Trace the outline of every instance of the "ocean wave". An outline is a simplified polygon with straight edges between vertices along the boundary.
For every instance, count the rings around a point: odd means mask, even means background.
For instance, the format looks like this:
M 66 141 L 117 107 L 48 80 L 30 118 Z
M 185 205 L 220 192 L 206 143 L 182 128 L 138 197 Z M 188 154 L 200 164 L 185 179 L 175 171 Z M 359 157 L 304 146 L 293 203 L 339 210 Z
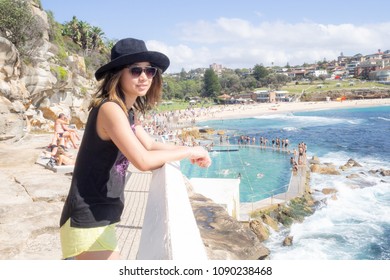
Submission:
M 390 121 L 390 119 L 388 118 L 382 117 L 378 117 L 378 119 L 386 121 Z
M 345 123 L 346 124 L 352 124 L 357 125 L 362 123 L 365 121 L 362 119 L 356 119 L 336 118 L 316 116 L 297 116 L 293 114 L 278 114 L 274 115 L 257 116 L 253 118 L 263 120 L 268 120 L 281 121 L 285 122 L 287 121 L 293 124 L 297 127 L 302 127 L 323 126 L 341 124 Z
M 271 259 L 332 259 L 336 260 L 343 259 L 383 259 L 384 253 L 388 247 L 386 240 L 386 230 L 388 227 L 390 219 L 388 214 L 389 209 L 389 199 L 390 197 L 388 187 L 383 183 L 379 183 L 371 187 L 354 189 L 350 188 L 344 183 L 340 181 L 332 186 L 334 187 L 338 186 L 337 199 L 327 199 L 327 205 L 305 219 L 304 223 L 297 223 L 292 225 L 289 234 L 294 236 L 294 246 L 290 248 L 280 246 L 281 242 L 284 237 L 274 234 L 265 244 L 272 252 Z M 378 248 L 374 251 L 367 249 L 368 244 L 377 244 Z M 328 183 L 334 183 L 335 180 L 328 177 Z
M 283 128 L 282 129 L 282 130 L 287 131 L 299 131 L 299 128 L 293 127 L 285 127 Z

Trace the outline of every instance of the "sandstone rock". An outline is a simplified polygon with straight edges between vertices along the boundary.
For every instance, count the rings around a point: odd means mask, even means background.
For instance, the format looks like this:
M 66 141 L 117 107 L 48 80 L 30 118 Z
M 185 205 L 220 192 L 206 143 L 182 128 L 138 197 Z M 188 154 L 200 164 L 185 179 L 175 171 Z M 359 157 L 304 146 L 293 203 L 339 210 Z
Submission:
M 269 237 L 269 232 L 267 228 L 263 223 L 262 221 L 256 220 L 251 220 L 249 225 L 250 225 L 251 230 L 254 232 L 260 241 L 264 241 L 268 239 Z
M 346 177 L 346 178 L 351 179 L 361 178 L 360 177 L 358 174 L 351 174 L 347 176 Z
M 386 170 L 382 169 L 380 171 L 380 175 L 385 176 L 390 176 L 390 170 Z
M 86 75 L 86 68 L 85 61 L 84 57 L 82 57 L 76 54 L 74 54 L 67 57 L 67 63 L 72 71 L 72 72 L 83 75 Z
M 14 108 L 11 102 L 6 98 L 0 95 L 0 136 L 3 141 L 7 140 L 8 141 L 16 141 L 23 137 L 25 134 L 26 123 L 22 114 L 16 114 L 11 112 Z
M 29 135 L 12 145 L 0 143 L 0 215 L 0 259 L 6 260 L 19 259 L 33 259 L 40 260 L 61 258 L 61 251 L 59 237 L 59 216 L 61 212 L 64 198 L 69 188 L 70 176 L 60 175 L 34 164 L 43 147 L 48 144 L 50 139 L 49 135 Z
M 50 68 L 46 61 L 44 65 L 43 62 L 40 67 L 24 66 L 23 71 L 24 75 L 21 79 L 21 81 L 25 86 L 31 96 L 38 95 L 48 90 L 51 90 L 53 86 L 57 81 L 57 80 L 49 70 Z
M 322 191 L 322 193 L 326 195 L 331 194 L 337 193 L 337 190 L 333 188 L 323 188 Z
M 317 156 L 313 156 L 308 162 L 311 164 L 320 164 L 320 160 Z
M 283 246 L 292 246 L 293 244 L 293 236 L 287 236 L 284 240 L 283 242 Z
M 264 214 L 263 214 L 261 218 L 262 218 L 263 223 L 264 223 L 271 227 L 273 230 L 278 231 L 279 231 L 279 227 L 277 221 L 276 221 L 269 216 L 270 215 Z
M 340 169 L 344 170 L 354 167 L 361 167 L 363 166 L 359 164 L 359 163 L 352 159 L 350 159 L 342 166 L 340 166 Z
M 19 53 L 16 48 L 10 41 L 3 37 L 0 37 L 0 78 L 3 79 L 8 80 L 18 78 L 20 74 L 19 71 L 20 61 L 19 57 Z
M 334 166 L 332 165 L 328 165 L 312 164 L 310 167 L 311 172 L 316 173 L 332 175 L 340 175 L 340 172 L 336 170 Z
M 205 245 L 206 251 L 209 259 L 217 259 L 248 260 L 265 259 L 269 254 L 269 250 L 265 247 L 262 244 L 253 232 L 249 228 L 249 227 L 242 224 L 230 216 L 225 209 L 211 200 L 199 194 L 193 193 L 189 195 L 191 203 L 201 236 Z

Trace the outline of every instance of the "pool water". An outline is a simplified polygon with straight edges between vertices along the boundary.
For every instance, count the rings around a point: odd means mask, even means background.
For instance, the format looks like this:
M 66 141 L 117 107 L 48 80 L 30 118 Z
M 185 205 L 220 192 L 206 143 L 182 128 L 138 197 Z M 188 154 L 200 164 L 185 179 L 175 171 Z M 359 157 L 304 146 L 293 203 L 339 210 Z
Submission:
M 276 194 L 286 192 L 291 175 L 290 157 L 293 155 L 272 148 L 262 149 L 258 146 L 227 146 L 214 147 L 214 150 L 224 150 L 222 151 L 212 151 L 210 154 L 212 160 L 212 164 L 209 168 L 204 169 L 192 164 L 187 160 L 181 161 L 181 172 L 189 178 L 236 178 L 241 177 L 240 188 L 240 202 L 253 202 L 261 200 Z M 225 151 L 228 149 L 232 151 Z

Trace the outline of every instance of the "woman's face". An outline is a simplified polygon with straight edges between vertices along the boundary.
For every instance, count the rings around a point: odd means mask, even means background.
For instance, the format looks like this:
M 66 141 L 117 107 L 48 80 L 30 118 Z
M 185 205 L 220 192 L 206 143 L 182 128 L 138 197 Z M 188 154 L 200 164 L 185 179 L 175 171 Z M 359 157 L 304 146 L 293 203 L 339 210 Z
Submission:
M 146 67 L 151 67 L 149 62 L 138 62 L 122 70 L 122 74 L 120 80 L 121 87 L 125 94 L 127 99 L 134 100 L 140 96 L 145 96 L 151 86 L 153 79 L 153 77 L 148 76 L 144 69 L 138 77 L 137 71 L 139 75 L 139 66 L 143 69 L 148 68 Z M 135 67 L 132 71 L 131 69 Z

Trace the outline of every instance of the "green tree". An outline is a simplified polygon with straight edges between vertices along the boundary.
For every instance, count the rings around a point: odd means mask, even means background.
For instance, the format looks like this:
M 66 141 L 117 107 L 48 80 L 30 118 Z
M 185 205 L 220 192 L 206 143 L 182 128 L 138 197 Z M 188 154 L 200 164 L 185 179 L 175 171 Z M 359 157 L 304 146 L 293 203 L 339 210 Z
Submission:
M 253 75 L 256 80 L 259 81 L 264 78 L 268 76 L 268 71 L 264 66 L 257 64 L 254 67 L 253 71 Z
M 22 57 L 31 55 L 41 43 L 45 27 L 42 19 L 32 13 L 32 10 L 28 1 L 18 0 L 0 0 L 0 35 L 12 42 L 16 47 Z
M 79 46 L 83 50 L 85 55 L 89 55 L 94 51 L 98 51 L 102 53 L 106 52 L 107 47 L 105 45 L 103 41 L 104 33 L 101 28 L 95 26 L 91 26 L 88 22 L 78 20 L 76 16 L 73 16 L 72 20 L 64 24 L 62 34 L 72 39 L 73 42 Z
M 94 26 L 92 26 L 91 31 L 91 35 L 90 33 L 91 39 L 91 49 L 94 50 L 101 50 L 103 47 L 104 49 L 103 36 L 104 38 L 104 33 L 101 28 Z
M 71 21 L 64 24 L 63 29 L 62 35 L 65 36 L 67 36 L 71 38 L 73 42 L 81 46 L 80 42 L 81 38 L 81 34 L 79 30 L 79 22 L 76 16 L 73 16 Z
M 232 70 L 225 70 L 227 71 L 223 71 L 219 80 L 221 85 L 222 91 L 227 92 L 233 93 L 234 92 L 240 92 L 243 88 L 241 82 L 240 76 L 236 74 L 237 73 Z
M 164 88 L 163 99 L 166 100 L 171 100 L 175 98 L 179 93 L 181 90 L 179 83 L 174 80 L 174 78 L 170 77 L 165 77 L 164 80 Z
M 187 79 L 187 74 L 184 68 L 183 67 L 180 73 L 180 80 L 184 80 Z
M 91 32 L 91 25 L 84 21 L 79 21 L 78 24 L 78 29 L 80 33 L 81 37 L 80 38 L 80 43 L 82 48 L 85 52 L 87 55 L 91 48 L 92 39 Z
M 265 84 L 262 86 L 266 86 L 272 89 L 278 90 L 284 85 L 286 85 L 286 83 L 291 81 L 291 78 L 283 74 L 272 74 L 274 75 L 270 75 L 265 78 Z
M 180 81 L 182 93 L 182 97 L 180 98 L 184 99 L 194 97 L 200 95 L 201 88 L 201 84 L 198 80 L 192 79 L 188 79 L 184 81 Z
M 260 85 L 259 81 L 258 81 L 251 75 L 247 75 L 242 79 L 241 83 L 245 90 L 246 89 L 248 90 L 253 89 L 259 87 Z
M 217 76 L 214 71 L 210 68 L 205 71 L 204 78 L 204 82 L 202 96 L 206 97 L 215 98 L 219 95 L 220 95 L 221 90 L 221 86 Z

